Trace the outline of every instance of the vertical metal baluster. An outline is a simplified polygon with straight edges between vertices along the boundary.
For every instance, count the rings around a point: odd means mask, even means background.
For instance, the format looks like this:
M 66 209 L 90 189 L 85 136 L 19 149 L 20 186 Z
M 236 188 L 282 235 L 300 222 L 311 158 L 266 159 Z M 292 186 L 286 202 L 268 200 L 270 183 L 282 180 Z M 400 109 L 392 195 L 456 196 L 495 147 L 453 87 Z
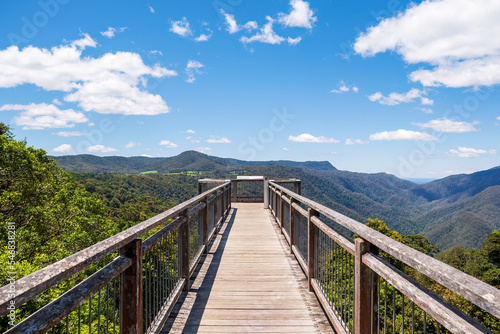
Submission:
M 323 287 L 323 279 L 322 274 L 318 267 L 320 266 L 321 262 L 319 255 L 323 250 L 323 241 L 321 233 L 320 234 L 319 229 L 315 229 L 316 238 L 317 242 L 317 246 L 315 248 L 315 253 L 316 253 L 314 257 L 316 262 L 315 269 L 314 277 L 319 281 L 321 289 L 323 292 L 325 291 Z
M 333 275 L 331 264 L 330 266 L 333 253 L 333 242 L 331 239 L 330 242 L 327 255 L 326 254 L 327 260 L 327 261 L 325 265 L 328 270 L 328 283 L 329 291 L 328 298 L 330 306 L 332 306 L 333 296 L 333 278 L 332 273 Z
M 339 249 L 340 261 L 340 278 L 341 288 L 340 307 L 341 313 L 340 313 L 342 321 L 345 323 L 344 312 L 344 308 L 345 294 L 344 296 L 345 289 L 344 284 L 345 286 L 344 273 L 344 263 L 343 259 L 342 248 Z
M 404 294 L 401 293 L 402 299 L 402 329 L 401 333 L 404 334 L 404 330 L 405 322 L 404 323 L 405 317 L 405 298 Z
M 110 298 L 109 286 L 111 283 L 111 282 L 106 285 L 106 334 L 109 334 L 109 320 L 110 322 L 109 313 L 109 296 Z
M 152 309 L 154 301 L 153 302 L 152 281 L 152 277 L 154 272 L 153 263 L 153 249 L 150 250 L 149 270 L 148 285 L 149 285 L 148 292 L 149 296 L 148 315 L 148 328 L 151 324 L 152 320 L 153 309 Z
M 166 276 L 167 272 L 166 263 L 166 253 L 163 245 L 165 244 L 165 239 L 163 239 L 161 245 L 160 249 L 161 255 L 162 279 L 161 278 L 162 294 L 162 305 L 164 305 L 166 301 L 167 297 L 166 284 Z
M 153 310 L 151 316 L 151 324 L 153 324 L 154 323 L 158 313 L 158 273 L 159 275 L 158 268 L 158 245 L 157 245 L 153 248 L 152 257 L 152 264 L 153 272 L 151 276 L 152 278 L 152 302 Z
M 112 282 L 113 282 L 113 334 L 116 332 L 116 285 L 117 283 L 115 278 Z
M 411 334 L 414 334 L 415 316 L 415 312 L 414 314 L 415 308 L 415 304 L 416 303 L 412 302 L 412 329 Z
M 70 315 L 66 316 L 66 333 L 68 334 L 69 332 L 69 316 Z
M 377 290 L 378 288 L 377 297 L 377 313 L 377 334 L 380 334 L 380 303 L 381 285 L 381 277 L 379 276 L 377 284 Z
M 98 334 L 100 333 L 100 329 L 101 307 L 101 288 L 98 292 L 98 311 L 97 315 L 98 317 L 98 322 L 97 326 L 98 330 Z
M 81 306 L 79 306 L 78 311 L 78 334 L 81 334 Z
M 351 294 L 350 301 L 351 319 L 353 320 L 354 316 L 354 257 L 348 253 L 346 250 L 346 256 L 351 260 L 349 260 L 351 272 L 351 277 L 349 281 L 350 283 L 350 290 Z M 352 321 L 352 324 L 354 324 L 354 321 Z
M 345 253 L 343 247 L 342 250 L 342 266 L 344 270 L 344 279 L 342 280 L 344 283 L 344 294 L 343 298 L 344 304 L 343 310 L 344 308 L 344 321 L 346 324 L 348 329 L 350 327 L 348 319 L 347 320 L 349 313 L 349 305 L 348 303 L 349 297 L 347 296 L 349 292 L 349 284 L 347 280 L 348 280 L 347 267 L 347 263 Z
M 336 247 L 335 255 L 335 259 L 336 277 L 336 307 L 337 313 L 340 317 L 340 313 L 341 305 L 340 307 L 341 291 L 341 270 L 339 258 L 339 253 L 340 247 Z
M 339 287 L 338 268 L 338 246 L 335 246 L 334 251 L 334 281 L 335 289 L 334 287 L 335 293 L 334 302 L 334 306 L 338 314 L 338 307 L 339 291 Z
M 396 332 L 396 326 L 395 328 L 396 322 L 396 301 L 397 291 L 395 288 L 393 291 L 393 333 L 395 334 Z
M 92 296 L 90 296 L 89 301 L 89 334 L 93 333 L 92 332 L 92 325 L 91 327 L 92 323 Z
M 388 291 L 387 282 L 385 279 L 385 290 L 384 307 L 384 334 L 388 333 L 387 332 L 387 305 Z
M 425 310 L 423 314 L 424 320 L 424 334 L 426 334 L 426 326 L 427 328 L 426 319 L 426 313 Z
M 150 271 L 150 251 L 147 251 L 149 252 L 145 254 L 144 265 L 145 263 L 144 276 L 143 280 L 144 282 L 144 292 L 143 290 L 144 298 L 144 306 L 143 304 L 144 315 L 143 315 L 145 326 L 147 329 L 149 326 L 149 309 L 150 297 L 150 293 L 149 289 L 150 289 L 149 283 Z
M 439 334 L 440 334 L 440 325 L 437 321 L 436 319 L 436 333 Z

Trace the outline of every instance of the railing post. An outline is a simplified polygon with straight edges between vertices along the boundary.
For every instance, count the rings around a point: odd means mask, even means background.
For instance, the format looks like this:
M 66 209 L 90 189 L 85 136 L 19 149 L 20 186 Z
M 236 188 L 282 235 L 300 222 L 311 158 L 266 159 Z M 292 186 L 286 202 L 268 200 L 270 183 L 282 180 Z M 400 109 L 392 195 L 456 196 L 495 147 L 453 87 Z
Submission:
M 208 252 L 209 241 L 208 239 L 210 231 L 208 231 L 208 207 L 209 203 L 208 200 L 208 196 L 204 198 L 205 206 L 203 210 L 203 239 L 205 247 L 205 254 L 209 253 Z
M 143 299 L 142 280 L 142 240 L 136 239 L 123 247 L 119 251 L 120 255 L 126 255 L 134 260 L 133 264 L 120 275 L 120 323 L 121 333 L 130 334 L 141 334 L 143 329 L 142 316 L 143 307 L 142 306 Z
M 293 254 L 293 246 L 295 243 L 295 222 L 293 210 L 293 203 L 295 203 L 296 202 L 294 198 L 292 196 L 290 199 L 290 212 L 289 216 L 290 220 L 290 253 Z
M 264 190 L 263 196 L 264 198 L 264 208 L 267 209 L 269 208 L 269 179 L 266 177 L 265 176 L 263 184 Z
M 189 219 L 188 210 L 184 210 L 180 215 L 186 217 L 186 221 L 179 226 L 178 239 L 179 237 L 179 260 L 180 276 L 185 279 L 185 284 L 183 288 L 184 292 L 189 290 L 189 265 L 190 247 L 189 243 L 190 239 L 189 232 Z
M 280 193 L 280 229 L 282 234 L 283 234 L 284 224 L 284 200 L 283 195 L 284 197 L 282 190 Z
M 237 181 L 235 180 L 231 180 L 232 194 L 232 202 L 237 202 L 237 187 L 238 189 L 237 185 Z
M 213 201 L 214 203 L 214 213 L 213 211 L 214 217 L 214 226 L 217 230 L 218 222 L 219 222 L 218 215 L 218 199 L 217 192 L 213 195 L 215 195 L 215 197 Z
M 226 213 L 229 214 L 229 212 L 231 209 L 231 184 L 230 184 L 226 187 L 226 191 L 227 207 Z
M 354 297 L 354 333 L 375 333 L 376 331 L 377 312 L 376 299 L 377 283 L 375 279 L 376 275 L 373 271 L 362 263 L 362 258 L 363 254 L 369 251 L 372 247 L 368 242 L 358 237 L 355 241 L 355 273 L 354 282 L 355 286 Z
M 313 209 L 309 208 L 308 211 L 308 282 L 309 292 L 313 292 L 312 282 L 316 269 L 316 248 L 317 244 L 316 239 L 316 229 L 314 224 L 311 220 L 313 216 L 319 216 L 319 212 L 318 212 Z
M 294 183 L 294 192 L 298 194 L 299 195 L 301 195 L 301 180 L 296 180 Z
M 220 196 L 221 196 L 221 219 L 223 219 L 225 212 L 225 196 L 224 189 L 222 189 L 222 192 Z

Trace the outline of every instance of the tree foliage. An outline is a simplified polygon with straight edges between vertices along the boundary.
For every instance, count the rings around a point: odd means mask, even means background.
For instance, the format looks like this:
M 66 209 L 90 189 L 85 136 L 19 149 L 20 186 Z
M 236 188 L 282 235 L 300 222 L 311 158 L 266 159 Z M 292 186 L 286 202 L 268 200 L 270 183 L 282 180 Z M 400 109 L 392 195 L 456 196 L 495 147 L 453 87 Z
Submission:
M 15 140 L 7 126 L 0 123 L 0 238 L 1 242 L 0 255 L 0 286 L 7 284 L 11 278 L 19 279 L 47 265 L 89 246 L 114 234 L 116 230 L 112 222 L 104 217 L 105 207 L 99 199 L 74 183 L 70 174 L 59 168 L 54 160 L 48 158 L 45 151 L 27 146 L 25 141 Z M 24 317 L 61 294 L 74 284 L 78 277 L 74 277 L 61 285 L 17 308 L 18 319 Z M 8 328 L 8 319 L 2 316 L 0 323 L 0 330 Z

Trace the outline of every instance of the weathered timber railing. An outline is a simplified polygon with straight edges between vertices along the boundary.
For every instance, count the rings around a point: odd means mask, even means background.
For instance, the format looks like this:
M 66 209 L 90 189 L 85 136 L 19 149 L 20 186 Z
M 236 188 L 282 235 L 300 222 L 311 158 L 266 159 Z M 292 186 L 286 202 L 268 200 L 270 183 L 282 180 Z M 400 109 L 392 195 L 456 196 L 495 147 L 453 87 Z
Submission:
M 89 267 L 113 254 L 117 254 L 108 264 L 56 299 L 34 313 L 10 329 L 5 333 L 44 333 L 50 330 L 53 333 L 158 333 L 161 329 L 182 291 L 189 289 L 189 280 L 211 239 L 231 208 L 231 182 L 223 181 L 215 187 L 158 215 L 101 242 L 33 273 L 10 284 L 0 288 L 0 316 L 8 314 L 13 305 L 17 308 Z M 144 241 L 138 238 L 147 236 L 156 232 Z
M 268 188 L 269 180 L 262 176 L 239 176 L 235 179 L 230 179 L 232 189 L 231 196 L 232 202 L 241 202 L 266 203 L 268 192 L 265 190 Z M 225 182 L 228 180 L 214 179 L 201 179 L 198 183 L 198 191 L 201 192 L 207 190 L 212 184 L 220 184 L 221 182 Z M 293 188 L 296 193 L 300 194 L 301 186 L 301 181 L 297 179 L 277 179 L 276 181 L 282 184 L 293 184 Z
M 452 267 L 396 241 L 358 222 L 271 181 L 265 192 L 265 207 L 269 207 L 290 246 L 290 250 L 294 255 L 308 278 L 309 289 L 315 293 L 333 325 L 338 333 L 438 333 L 448 331 L 454 333 L 493 333 L 489 329 L 447 302 L 383 259 L 379 254 L 379 249 L 473 303 L 495 317 L 500 318 L 500 291 L 493 287 Z M 359 236 L 353 241 L 345 235 L 344 231 Z M 492 328 L 496 333 L 500 332 L 500 328 Z

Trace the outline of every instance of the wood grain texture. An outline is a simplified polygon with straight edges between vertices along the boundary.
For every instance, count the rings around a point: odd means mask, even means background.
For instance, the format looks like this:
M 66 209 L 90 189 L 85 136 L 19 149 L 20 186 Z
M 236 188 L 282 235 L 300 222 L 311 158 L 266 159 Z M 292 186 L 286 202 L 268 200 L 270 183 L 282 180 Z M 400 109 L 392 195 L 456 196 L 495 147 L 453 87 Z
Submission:
M 190 291 L 182 295 L 161 333 L 328 333 L 333 333 L 331 326 L 314 294 L 307 291 L 307 279 L 299 265 L 290 253 L 289 247 L 279 231 L 279 226 L 271 220 L 267 210 L 262 208 L 262 203 L 233 203 L 231 212 L 215 239 L 198 271 L 194 274 Z

